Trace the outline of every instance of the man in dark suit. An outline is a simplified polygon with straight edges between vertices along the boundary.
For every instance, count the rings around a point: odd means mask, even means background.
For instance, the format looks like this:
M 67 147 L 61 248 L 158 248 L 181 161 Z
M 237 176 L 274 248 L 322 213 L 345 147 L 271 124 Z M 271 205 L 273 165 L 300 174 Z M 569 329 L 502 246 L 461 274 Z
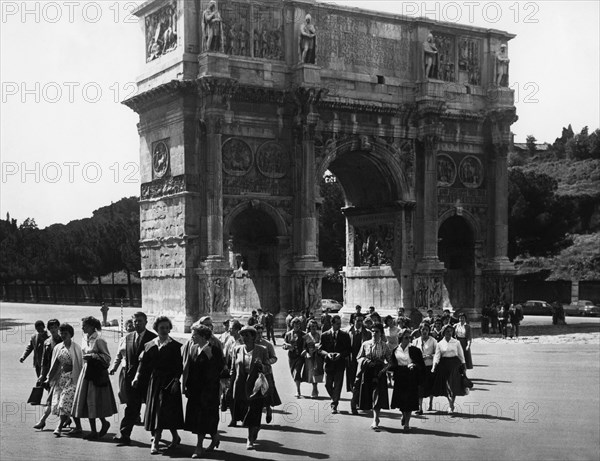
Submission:
M 334 414 L 338 413 L 338 404 L 341 393 L 346 365 L 346 361 L 351 351 L 350 337 L 347 332 L 341 330 L 341 319 L 339 315 L 332 316 L 332 328 L 322 334 L 319 353 L 324 359 L 324 368 L 326 375 L 325 386 L 328 393 L 332 399 L 331 407 Z
M 42 363 L 44 351 L 44 343 L 49 337 L 49 335 L 45 328 L 44 321 L 39 320 L 35 322 L 35 329 L 37 333 L 32 336 L 28 345 L 27 346 L 20 359 L 20 363 L 23 363 L 28 356 L 33 352 L 33 365 L 36 371 L 36 377 L 39 378 L 41 374 Z
M 126 403 L 125 413 L 120 425 L 120 434 L 113 439 L 121 445 L 129 445 L 131 441 L 130 437 L 133 427 L 139 419 L 141 406 L 144 401 L 147 388 L 147 383 L 138 383 L 136 388 L 131 387 L 131 383 L 136 374 L 139 363 L 139 357 L 146 343 L 156 338 L 156 334 L 146 329 L 147 321 L 147 315 L 143 312 L 139 311 L 134 314 L 134 323 L 135 331 L 126 335 L 125 355 L 126 363 L 125 367 L 122 371 L 121 390 L 120 394 L 125 397 Z
M 370 340 L 372 338 L 372 334 L 363 324 L 364 318 L 362 314 L 355 316 L 355 321 L 353 326 L 351 326 L 348 332 L 351 345 L 351 352 L 348 358 L 348 364 L 346 370 L 346 377 L 347 391 L 353 393 L 351 401 L 351 406 L 352 414 L 358 414 L 356 407 L 357 403 L 355 388 L 354 384 L 356 379 L 358 364 L 357 357 L 363 342 Z

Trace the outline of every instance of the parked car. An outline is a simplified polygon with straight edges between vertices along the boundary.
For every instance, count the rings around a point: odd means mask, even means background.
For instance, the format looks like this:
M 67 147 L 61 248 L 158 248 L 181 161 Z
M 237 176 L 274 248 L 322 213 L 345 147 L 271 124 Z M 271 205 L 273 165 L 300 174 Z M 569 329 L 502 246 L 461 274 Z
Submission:
M 521 304 L 523 315 L 552 315 L 552 308 L 549 303 L 539 300 L 529 300 Z
M 577 304 L 578 308 L 578 313 L 582 316 L 596 316 L 600 315 L 600 306 L 596 306 L 592 301 L 586 300 L 579 300 Z
M 571 303 L 571 304 L 563 306 L 564 311 L 565 315 L 572 316 L 577 316 L 581 315 L 580 311 L 579 310 L 580 306 L 579 303 Z
M 327 307 L 329 309 L 331 313 L 338 313 L 342 308 L 342 304 L 337 301 L 333 299 L 322 299 L 321 304 L 322 309 L 324 312 Z

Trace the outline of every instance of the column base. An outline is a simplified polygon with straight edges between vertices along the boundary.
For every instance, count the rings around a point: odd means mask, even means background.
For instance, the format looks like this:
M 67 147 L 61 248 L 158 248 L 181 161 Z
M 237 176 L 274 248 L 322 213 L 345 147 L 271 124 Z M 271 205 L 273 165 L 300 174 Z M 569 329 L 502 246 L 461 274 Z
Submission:
M 229 263 L 225 258 L 218 256 L 212 256 L 199 263 L 199 268 L 195 270 L 199 283 L 199 309 L 196 315 L 186 319 L 186 332 L 189 332 L 189 328 L 193 322 L 197 321 L 200 317 L 209 315 L 213 321 L 215 332 L 219 332 L 223 330 L 222 322 L 226 319 L 230 317 L 230 280 L 232 274 L 232 270 Z

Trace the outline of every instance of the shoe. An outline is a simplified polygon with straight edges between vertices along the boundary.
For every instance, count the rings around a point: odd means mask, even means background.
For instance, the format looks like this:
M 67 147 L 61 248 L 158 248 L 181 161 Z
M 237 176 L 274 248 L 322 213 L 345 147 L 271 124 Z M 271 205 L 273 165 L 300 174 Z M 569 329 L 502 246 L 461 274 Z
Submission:
M 159 449 L 157 447 L 153 446 L 152 446 L 150 450 L 150 454 L 153 455 L 159 454 Z
M 206 452 L 212 452 L 219 447 L 221 439 L 217 434 L 216 440 L 214 437 L 213 440 L 212 439 L 211 444 L 207 447 Z
M 356 415 L 355 416 L 359 414 L 357 409 L 356 408 L 352 408 L 351 411 L 352 415 Z
M 338 410 L 337 407 L 332 407 L 332 414 L 338 414 Z
M 414 413 L 417 415 L 423 415 L 423 411 L 421 410 L 419 410 Z
M 296 396 L 295 397 L 299 399 L 303 397 L 302 396 L 300 393 L 298 393 L 294 395 Z
M 404 425 L 403 431 L 406 433 L 410 432 L 410 428 L 407 424 L 405 427 Z
M 169 444 L 167 448 L 169 449 L 173 449 L 178 447 L 180 445 L 181 441 L 181 437 L 178 435 L 177 437 L 173 439 L 171 443 Z
M 311 394 L 311 398 L 315 399 L 318 398 L 319 394 L 318 392 L 314 392 Z
M 199 452 L 194 452 L 191 458 L 194 459 L 198 459 L 203 457 L 205 452 L 205 450 L 203 449 Z
M 248 440 L 247 442 L 246 449 L 249 450 L 255 449 L 254 448 L 254 443 L 252 441 Z
M 379 426 L 377 424 L 373 423 L 372 423 L 370 427 L 373 430 L 378 430 L 379 428 Z
M 45 420 L 44 422 L 40 421 L 40 422 L 33 426 L 34 429 L 43 430 L 45 426 Z
M 57 429 L 53 431 L 53 434 L 57 437 L 61 437 L 61 429 Z
M 119 436 L 114 436 L 113 439 L 113 441 L 117 442 L 118 446 L 128 446 L 131 444 L 131 440 L 129 437 Z
M 78 428 L 74 428 L 69 432 L 66 434 L 71 437 L 75 436 L 79 436 L 82 435 L 83 432 L 82 429 Z
M 269 424 L 271 423 L 272 419 L 272 408 L 269 406 L 267 406 L 266 413 L 266 423 Z
M 110 429 L 110 424 L 107 420 L 106 423 L 102 423 L 102 427 L 99 433 L 98 434 L 98 438 L 102 438 L 103 436 L 107 434 L 109 427 Z
M 83 437 L 84 440 L 89 440 L 91 441 L 100 439 L 99 438 L 99 436 L 97 432 L 90 432 L 90 433 L 84 436 Z

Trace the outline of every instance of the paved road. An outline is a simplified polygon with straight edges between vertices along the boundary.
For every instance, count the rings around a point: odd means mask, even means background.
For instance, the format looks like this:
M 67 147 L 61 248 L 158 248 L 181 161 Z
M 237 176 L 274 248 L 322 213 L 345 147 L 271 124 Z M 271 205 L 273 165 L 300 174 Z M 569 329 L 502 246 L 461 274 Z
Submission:
M 544 344 L 521 341 L 511 343 L 475 340 L 473 354 L 475 368 L 469 373 L 476 385 L 471 395 L 458 399 L 459 416 L 449 417 L 441 412 L 427 414 L 413 421 L 414 433 L 402 434 L 399 413 L 390 411 L 382 413 L 382 431 L 371 432 L 369 416 L 351 416 L 347 399 L 340 404 L 341 414 L 331 415 L 325 397 L 316 400 L 293 398 L 294 388 L 288 372 L 285 351 L 277 347 L 280 358 L 274 370 L 283 405 L 277 409 L 272 424 L 260 432 L 257 452 L 245 451 L 245 432 L 243 428 L 227 428 L 228 415 L 223 415 L 220 427 L 223 443 L 212 459 L 302 460 L 436 459 L 442 457 L 449 460 L 490 459 L 585 459 L 596 460 L 600 458 L 600 349 L 598 344 Z M 51 419 L 45 431 L 36 431 L 30 427 L 38 420 L 40 409 L 25 403 L 35 379 L 31 363 L 19 364 L 18 359 L 33 329 L 32 323 L 39 317 L 46 319 L 53 316 L 76 325 L 83 316 L 97 313 L 98 307 L 77 307 L 38 306 L 0 303 L 0 380 L 2 401 L 0 451 L 3 460 L 64 460 L 68 458 L 83 460 L 121 459 L 125 460 L 177 458 L 189 458 L 193 452 L 196 436 L 182 432 L 183 447 L 155 458 L 149 455 L 149 436 L 141 427 L 134 428 L 133 438 L 139 442 L 130 447 L 117 448 L 110 440 L 123 412 L 111 419 L 112 426 L 105 440 L 94 442 L 65 438 L 55 439 L 51 432 L 57 420 Z M 116 351 L 119 336 L 105 331 L 111 353 Z M 435 405 L 441 409 L 446 405 L 443 399 L 435 399 Z M 81 342 L 81 331 L 77 329 L 76 340 Z M 310 394 L 309 386 L 304 384 L 304 394 Z M 115 375 L 112 383 L 115 390 L 117 384 Z

